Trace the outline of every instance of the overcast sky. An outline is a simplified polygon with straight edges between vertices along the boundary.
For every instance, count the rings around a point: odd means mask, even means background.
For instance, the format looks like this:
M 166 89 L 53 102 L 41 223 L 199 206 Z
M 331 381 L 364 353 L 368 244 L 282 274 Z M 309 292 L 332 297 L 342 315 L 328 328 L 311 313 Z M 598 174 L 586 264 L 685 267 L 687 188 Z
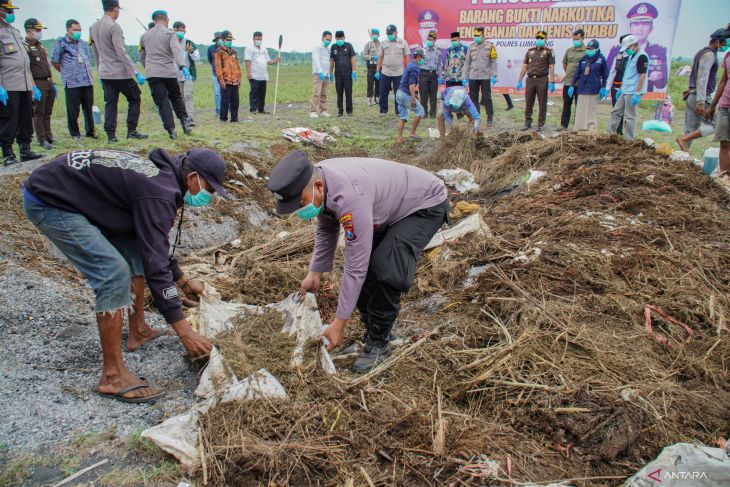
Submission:
M 236 38 L 236 45 L 249 45 L 253 30 L 261 30 L 264 34 L 264 45 L 275 48 L 279 33 L 284 35 L 284 51 L 310 51 L 319 40 L 324 29 L 345 31 L 348 39 L 359 52 L 367 40 L 367 30 L 371 27 L 383 28 L 390 23 L 395 23 L 402 32 L 403 20 L 403 0 L 271 0 L 267 1 L 237 0 L 207 0 L 203 1 L 175 0 L 121 0 L 123 11 L 119 21 L 124 29 L 127 42 L 134 45 L 144 31 L 135 18 L 147 25 L 153 10 L 160 9 L 168 10 L 172 20 L 183 20 L 187 26 L 188 37 L 197 42 L 210 43 L 214 31 L 230 29 Z M 730 0 L 683 0 L 672 56 L 690 57 L 707 42 L 711 31 L 730 23 Z M 36 17 L 48 26 L 46 37 L 57 37 L 65 33 L 65 21 L 72 17 L 80 21 L 85 31 L 102 14 L 101 0 L 14 0 L 19 8 L 17 25 L 22 28 L 22 22 L 29 17 Z

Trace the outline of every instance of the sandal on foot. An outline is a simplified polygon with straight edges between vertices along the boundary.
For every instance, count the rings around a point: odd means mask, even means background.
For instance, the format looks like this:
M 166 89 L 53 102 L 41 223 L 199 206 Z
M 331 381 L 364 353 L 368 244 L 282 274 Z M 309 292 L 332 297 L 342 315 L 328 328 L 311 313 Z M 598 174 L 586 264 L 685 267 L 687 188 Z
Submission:
M 137 404 L 151 402 L 161 398 L 166 394 L 162 391 L 155 395 L 144 397 L 139 397 L 129 398 L 123 396 L 125 394 L 132 391 L 151 387 L 149 383 L 143 378 L 139 378 L 144 382 L 121 389 L 115 393 L 102 393 L 98 391 L 96 392 L 102 397 L 117 400 L 121 402 Z

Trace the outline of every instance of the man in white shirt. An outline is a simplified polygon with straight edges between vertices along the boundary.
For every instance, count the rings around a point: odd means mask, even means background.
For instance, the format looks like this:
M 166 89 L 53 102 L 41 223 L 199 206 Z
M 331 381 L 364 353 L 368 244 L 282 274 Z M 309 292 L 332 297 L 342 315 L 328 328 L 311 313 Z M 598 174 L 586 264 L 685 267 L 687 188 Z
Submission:
M 250 113 L 269 114 L 265 110 L 265 101 L 268 77 L 268 65 L 276 64 L 280 62 L 281 58 L 271 59 L 266 48 L 262 48 L 262 41 L 263 35 L 259 30 L 253 34 L 254 47 L 246 47 L 244 57 L 246 66 L 247 76 L 250 86 L 250 92 L 249 96 L 250 104 Z
M 193 120 L 194 112 L 194 84 L 196 77 L 195 63 L 199 62 L 200 55 L 196 45 L 189 40 L 185 38 L 186 32 L 186 25 L 180 21 L 176 21 L 173 25 L 173 29 L 185 53 L 184 66 L 188 67 L 191 75 L 191 79 L 186 79 L 182 72 L 179 72 L 178 79 L 189 119 L 190 126 L 196 126 Z
M 327 92 L 330 81 L 329 67 L 330 65 L 330 45 L 332 41 L 332 33 L 329 31 L 323 31 L 321 42 L 312 49 L 312 68 L 313 90 L 310 109 L 310 118 L 329 117 L 330 115 L 327 111 Z

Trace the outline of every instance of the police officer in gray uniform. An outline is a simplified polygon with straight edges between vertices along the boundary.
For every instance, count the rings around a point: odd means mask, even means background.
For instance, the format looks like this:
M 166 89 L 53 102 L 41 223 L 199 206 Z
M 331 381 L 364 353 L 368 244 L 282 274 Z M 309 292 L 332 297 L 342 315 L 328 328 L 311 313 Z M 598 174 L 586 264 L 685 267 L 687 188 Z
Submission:
M 154 11 L 152 15 L 155 26 L 143 35 L 140 42 L 140 60 L 146 71 L 147 79 L 153 99 L 158 108 L 165 129 L 173 140 L 177 138 L 173 112 L 180 121 L 184 132 L 189 135 L 192 131 L 190 127 L 190 122 L 178 80 L 178 73 L 181 69 L 186 80 L 192 79 L 189 69 L 185 65 L 185 53 L 175 33 L 168 28 L 169 20 L 167 12 L 163 10 Z
M 5 166 L 19 162 L 13 150 L 13 142 L 17 140 L 20 150 L 20 161 L 27 161 L 37 159 L 43 156 L 31 151 L 31 143 L 33 132 L 32 118 L 33 114 L 33 101 L 41 101 L 41 90 L 35 86 L 30 69 L 29 51 L 20 31 L 11 25 L 15 20 L 14 11 L 19 8 L 14 6 L 11 0 L 0 0 L 0 141 Z

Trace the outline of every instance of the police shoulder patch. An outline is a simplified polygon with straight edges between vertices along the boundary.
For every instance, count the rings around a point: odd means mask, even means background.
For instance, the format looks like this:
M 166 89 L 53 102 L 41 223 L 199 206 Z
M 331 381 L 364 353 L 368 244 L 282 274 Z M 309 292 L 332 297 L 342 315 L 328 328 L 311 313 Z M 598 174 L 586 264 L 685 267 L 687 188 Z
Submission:
M 354 221 L 351 213 L 346 213 L 341 216 L 339 220 L 343 227 L 344 234 L 346 241 L 354 241 L 357 237 L 354 226 Z

